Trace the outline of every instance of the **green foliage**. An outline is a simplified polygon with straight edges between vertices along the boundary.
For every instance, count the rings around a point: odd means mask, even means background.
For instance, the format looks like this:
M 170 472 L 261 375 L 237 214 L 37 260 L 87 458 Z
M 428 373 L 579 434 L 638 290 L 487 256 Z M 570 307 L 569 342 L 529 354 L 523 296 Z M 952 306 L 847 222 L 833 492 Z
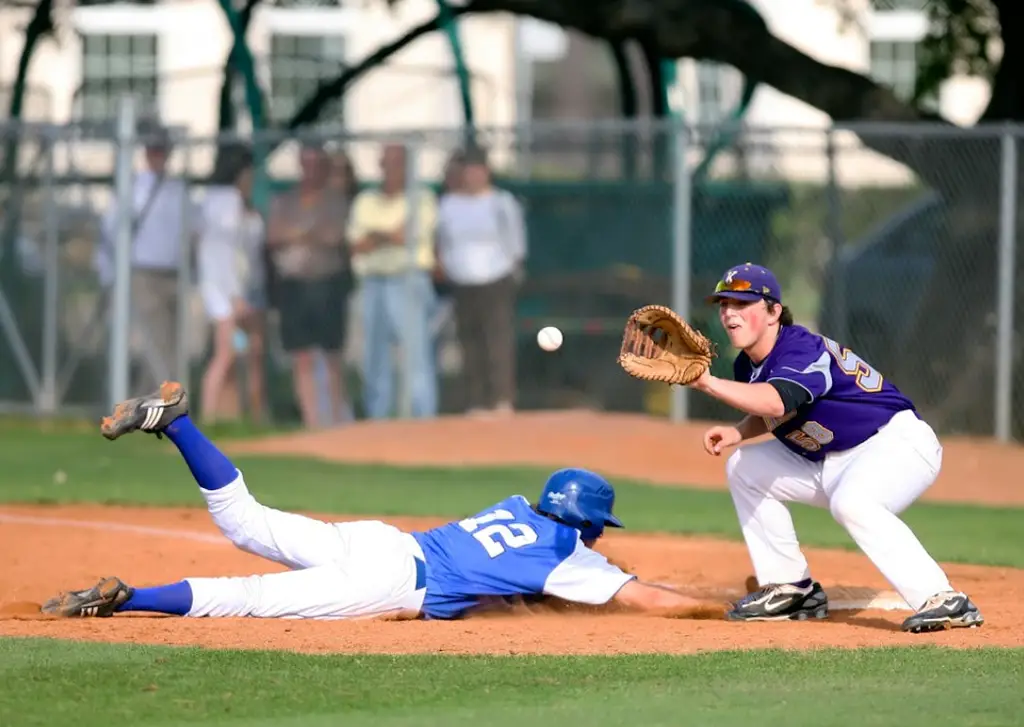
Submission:
M 934 0 L 928 3 L 929 30 L 920 47 L 920 67 L 914 94 L 914 101 L 920 103 L 922 99 L 937 96 L 943 82 L 956 75 L 972 76 L 992 81 L 999 64 L 1000 30 L 997 11 L 991 0 Z
M 927 12 L 928 30 L 919 47 L 919 72 L 911 102 L 922 108 L 938 96 L 941 84 L 956 75 L 972 76 L 991 81 L 1000 62 L 1001 32 L 996 5 L 990 0 L 920 0 L 916 3 L 897 0 L 872 0 L 871 5 L 876 11 L 918 9 Z M 841 27 L 848 29 L 862 26 L 864 3 L 859 0 L 821 0 L 838 12 Z

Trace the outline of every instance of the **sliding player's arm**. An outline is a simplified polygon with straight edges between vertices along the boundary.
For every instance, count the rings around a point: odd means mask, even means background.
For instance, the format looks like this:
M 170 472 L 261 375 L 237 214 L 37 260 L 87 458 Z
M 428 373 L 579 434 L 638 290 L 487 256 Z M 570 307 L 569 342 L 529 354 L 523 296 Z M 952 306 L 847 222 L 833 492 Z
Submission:
M 668 587 L 634 579 L 628 582 L 617 592 L 613 600 L 617 604 L 629 610 L 671 618 L 722 618 L 727 610 L 727 603 L 689 597 Z
M 544 593 L 567 601 L 590 605 L 612 605 L 629 611 L 676 618 L 719 618 L 724 616 L 728 604 L 692 598 L 666 587 L 644 582 L 608 561 L 605 556 L 585 546 L 582 541 L 578 541 L 574 552 L 552 571 L 544 586 Z

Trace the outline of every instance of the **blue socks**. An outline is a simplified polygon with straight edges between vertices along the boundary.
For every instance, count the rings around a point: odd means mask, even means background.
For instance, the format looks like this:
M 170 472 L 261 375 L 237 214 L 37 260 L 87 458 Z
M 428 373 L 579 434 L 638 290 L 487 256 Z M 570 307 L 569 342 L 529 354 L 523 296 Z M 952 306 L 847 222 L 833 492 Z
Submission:
M 163 432 L 179 450 L 200 488 L 210 491 L 220 489 L 232 483 L 238 477 L 238 470 L 226 456 L 208 439 L 202 434 L 186 414 L 180 417 L 165 428 Z M 191 587 L 186 580 L 177 583 L 147 588 L 137 588 L 131 597 L 119 608 L 118 612 L 151 612 L 183 616 L 187 615 L 192 606 L 193 598 Z
M 238 475 L 237 469 L 227 457 L 208 439 L 199 430 L 187 415 L 178 418 L 164 429 L 164 433 L 177 447 L 189 468 L 194 478 L 203 490 L 214 490 L 221 489 L 235 480 Z
M 139 588 L 135 590 L 131 598 L 118 608 L 118 612 L 152 612 L 183 616 L 187 615 L 191 608 L 193 600 L 193 594 L 190 586 L 185 580 L 177 583 L 149 588 Z
M 811 586 L 814 579 L 808 578 L 801 581 L 790 584 L 800 588 L 806 588 Z

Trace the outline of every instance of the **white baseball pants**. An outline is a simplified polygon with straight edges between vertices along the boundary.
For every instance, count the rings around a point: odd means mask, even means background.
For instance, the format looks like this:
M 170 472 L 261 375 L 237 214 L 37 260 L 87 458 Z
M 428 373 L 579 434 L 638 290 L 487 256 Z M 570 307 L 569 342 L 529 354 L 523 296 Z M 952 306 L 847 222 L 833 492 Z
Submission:
M 418 615 L 425 594 L 415 558 L 423 559 L 421 548 L 411 535 L 380 521 L 329 523 L 263 506 L 249 493 L 240 472 L 234 483 L 214 491 L 201 490 L 213 520 L 222 533 L 240 549 L 290 567 L 291 571 L 243 577 L 188 578 L 194 600 L 188 616 L 332 619 L 374 618 L 410 618 Z
M 759 584 L 797 582 L 810 577 L 807 561 L 801 551 L 787 502 L 798 502 L 827 509 L 913 610 L 919 608 L 932 595 L 950 588 L 948 577 L 898 515 L 911 504 L 934 482 L 941 466 L 942 448 L 932 428 L 909 411 L 898 413 L 870 439 L 851 450 L 828 455 L 823 462 L 809 462 L 774 440 L 739 447 L 727 460 L 727 478 L 741 528 Z

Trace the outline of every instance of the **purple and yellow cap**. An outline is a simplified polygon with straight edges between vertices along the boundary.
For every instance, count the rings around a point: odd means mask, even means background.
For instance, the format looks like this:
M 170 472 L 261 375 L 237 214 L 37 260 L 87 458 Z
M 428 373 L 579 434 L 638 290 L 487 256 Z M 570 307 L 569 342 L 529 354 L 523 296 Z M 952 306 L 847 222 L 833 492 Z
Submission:
M 729 269 L 717 284 L 714 293 L 706 298 L 707 303 L 715 303 L 724 298 L 749 301 L 761 299 L 768 299 L 777 303 L 781 303 L 781 289 L 775 275 L 765 267 L 750 263 L 746 263 Z

